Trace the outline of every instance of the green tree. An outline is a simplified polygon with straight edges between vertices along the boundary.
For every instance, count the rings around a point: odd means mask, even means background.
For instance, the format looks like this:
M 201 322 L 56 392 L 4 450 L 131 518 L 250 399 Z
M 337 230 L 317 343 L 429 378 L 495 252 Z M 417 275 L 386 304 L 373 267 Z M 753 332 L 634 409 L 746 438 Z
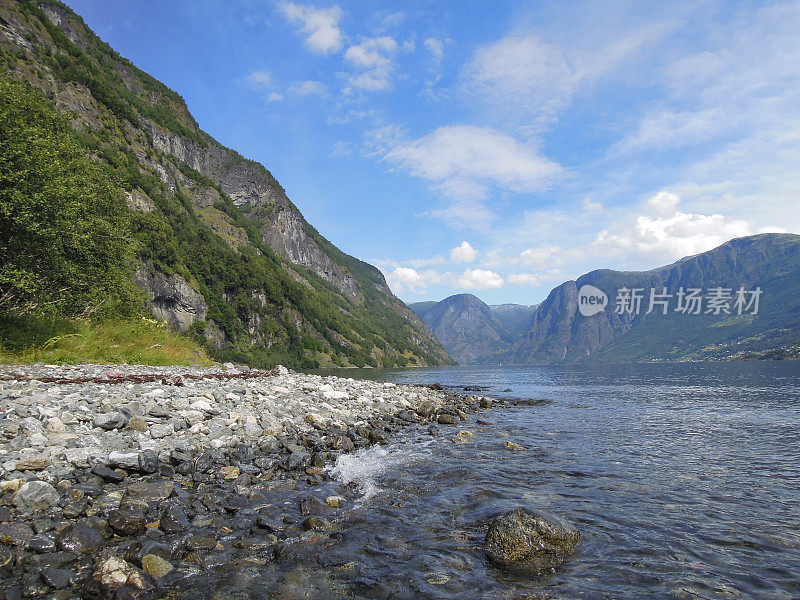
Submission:
M 139 311 L 142 302 L 131 276 L 137 246 L 130 231 L 129 213 L 106 164 L 92 159 L 71 128 L 69 122 L 41 92 L 24 83 L 0 77 L 0 311 L 14 315 L 36 314 L 53 316 L 124 315 Z

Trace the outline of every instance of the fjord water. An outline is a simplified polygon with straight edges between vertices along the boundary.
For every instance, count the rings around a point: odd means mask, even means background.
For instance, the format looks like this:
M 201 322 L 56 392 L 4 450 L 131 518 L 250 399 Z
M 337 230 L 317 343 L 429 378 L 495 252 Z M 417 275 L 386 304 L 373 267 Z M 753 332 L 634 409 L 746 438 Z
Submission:
M 401 383 L 438 383 L 455 386 L 486 386 L 490 395 L 550 401 L 511 405 L 483 413 L 456 427 L 441 426 L 442 435 L 433 437 L 421 429 L 403 434 L 388 447 L 377 447 L 340 460 L 333 472 L 341 483 L 359 484 L 363 497 L 339 516 L 342 533 L 324 555 L 335 597 L 392 598 L 713 598 L 791 599 L 800 597 L 800 364 L 795 361 L 571 367 L 484 367 L 336 372 L 340 376 L 366 377 Z M 521 578 L 491 567 L 482 555 L 481 544 L 488 517 L 520 504 L 561 515 L 575 524 L 583 536 L 577 554 L 557 572 L 540 579 Z M 475 434 L 466 445 L 451 442 L 451 436 L 463 428 Z M 508 451 L 506 440 L 524 446 L 524 451 Z

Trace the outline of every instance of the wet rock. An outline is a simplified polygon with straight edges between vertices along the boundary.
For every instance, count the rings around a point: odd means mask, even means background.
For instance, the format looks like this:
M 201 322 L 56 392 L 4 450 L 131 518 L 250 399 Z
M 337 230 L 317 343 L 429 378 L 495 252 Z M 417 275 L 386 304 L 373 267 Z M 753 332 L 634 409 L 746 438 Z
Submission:
M 50 533 L 45 533 L 34 536 L 27 541 L 26 548 L 30 551 L 36 553 L 50 553 L 56 551 L 55 537 Z
M 159 556 L 154 554 L 147 554 L 142 559 L 142 567 L 145 573 L 146 573 L 157 579 L 160 579 L 170 573 L 174 568 L 170 562 Z
M 4 523 L 0 524 L 0 542 L 7 545 L 14 546 L 23 546 L 34 536 L 34 532 L 32 528 L 26 524 L 21 522 L 14 522 L 10 523 Z
M 152 585 L 148 582 L 144 574 L 131 564 L 118 557 L 112 556 L 98 564 L 92 576 L 93 591 L 98 592 L 106 597 L 112 598 L 117 597 L 135 597 L 151 589 Z
M 312 496 L 307 496 L 298 499 L 297 501 L 301 514 L 305 516 L 322 512 L 326 509 L 326 505 L 318 499 Z
M 12 503 L 22 510 L 37 511 L 44 511 L 57 504 L 60 500 L 60 495 L 56 489 L 48 483 L 43 481 L 30 481 L 21 486 L 14 494 L 12 498 Z
M 22 579 L 22 587 L 21 592 L 23 597 L 28 598 L 40 597 L 50 591 L 47 585 L 43 582 L 38 574 L 34 573 L 26 573 Z
M 134 506 L 124 506 L 119 509 L 110 512 L 108 518 L 108 524 L 118 535 L 127 536 L 134 535 L 145 531 L 146 525 L 146 520 L 144 511 Z
M 159 469 L 158 454 L 153 450 L 144 450 L 138 454 L 138 461 L 139 471 L 146 474 L 156 473 Z
M 165 500 L 173 493 L 174 485 L 171 480 L 163 480 L 152 482 L 140 481 L 134 482 L 128 485 L 126 492 L 129 497 L 146 502 L 155 502 Z
M 65 589 L 71 587 L 74 583 L 77 574 L 73 571 L 68 569 L 62 569 L 50 567 L 46 567 L 40 572 L 40 577 L 43 582 L 51 588 L 58 589 Z
M 215 534 L 210 532 L 203 533 L 203 532 L 189 534 L 184 540 L 184 545 L 186 549 L 190 551 L 203 550 L 208 550 L 214 548 L 217 543 L 217 538 Z
M 98 465 L 92 469 L 92 473 L 100 477 L 105 481 L 113 483 L 117 483 L 122 482 L 125 478 L 125 474 L 119 471 L 111 469 L 107 467 Z
M 334 525 L 325 519 L 318 516 L 310 516 L 301 522 L 301 528 L 305 531 L 326 531 L 332 529 Z
M 572 555 L 580 538 L 578 531 L 570 524 L 558 517 L 537 513 L 525 508 L 517 508 L 495 519 L 490 523 L 484 542 L 484 548 L 487 558 L 494 563 L 507 568 L 538 574 L 550 572 Z
M 328 506 L 333 508 L 337 507 L 347 499 L 341 496 L 329 496 L 325 498 L 325 502 Z
M 166 533 L 179 533 L 187 529 L 189 525 L 188 517 L 181 507 L 174 505 L 169 505 L 164 511 L 161 516 L 160 521 L 159 528 Z
M 264 515 L 258 515 L 256 522 L 256 526 L 261 529 L 269 533 L 274 533 L 281 530 L 282 528 L 279 524 L 268 517 Z
M 441 414 L 437 417 L 437 421 L 439 424 L 450 425 L 454 425 L 458 423 L 459 419 L 455 415 L 445 414 Z
M 300 452 L 292 452 L 287 458 L 285 462 L 285 468 L 289 471 L 293 471 L 302 469 L 309 458 L 308 454 Z
M 80 523 L 71 523 L 62 529 L 56 536 L 56 543 L 59 549 L 69 552 L 73 552 L 79 554 L 90 554 L 101 547 L 104 542 L 102 534 L 95 529 L 87 525 Z

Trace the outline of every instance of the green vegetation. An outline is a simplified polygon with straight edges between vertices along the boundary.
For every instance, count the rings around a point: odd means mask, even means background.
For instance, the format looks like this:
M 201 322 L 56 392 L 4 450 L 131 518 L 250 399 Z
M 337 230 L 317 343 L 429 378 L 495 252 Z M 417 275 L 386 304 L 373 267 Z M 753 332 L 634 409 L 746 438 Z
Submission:
M 108 320 L 102 321 L 78 320 L 53 320 L 35 319 L 28 317 L 9 323 L 7 318 L 0 321 L 0 331 L 11 334 L 14 339 L 3 339 L 0 345 L 0 363 L 22 364 L 36 362 L 51 364 L 67 363 L 71 364 L 84 363 L 108 364 L 191 365 L 209 366 L 211 362 L 205 350 L 189 337 L 170 330 L 161 323 L 148 319 Z
M 161 274 L 179 276 L 202 295 L 208 307 L 207 321 L 194 323 L 189 333 L 197 343 L 206 344 L 206 335 L 218 344 L 206 346 L 214 358 L 264 366 L 280 363 L 293 367 L 338 366 L 387 366 L 441 362 L 444 352 L 433 342 L 420 343 L 420 334 L 400 312 L 402 305 L 387 295 L 380 271 L 339 251 L 306 223 L 306 233 L 356 283 L 355 302 L 328 281 L 276 254 L 263 239 L 277 208 L 272 203 L 236 206 L 220 186 L 226 172 L 243 168 L 285 200 L 284 191 L 267 169 L 225 148 L 216 166 L 201 173 L 174 156 L 162 154 L 153 137 L 166 132 L 179 137 L 178 143 L 199 152 L 217 143 L 200 130 L 179 95 L 134 66 L 101 40 L 64 3 L 23 1 L 2 7 L 23 24 L 27 50 L 0 35 L 0 77 L 3 81 L 0 119 L 0 220 L 0 340 L 8 353 L 43 347 L 53 338 L 68 340 L 63 331 L 104 326 L 144 315 L 144 297 L 133 282 L 133 270 L 143 263 Z M 145 198 L 147 211 L 128 210 L 122 194 Z M 49 98 L 56 95 L 61 105 L 80 106 L 80 113 L 60 112 Z M 60 13 L 61 26 L 53 25 L 43 9 Z M 197 201 L 203 192 L 217 198 L 212 207 Z M 93 321 L 58 321 L 89 317 Z
M 78 143 L 67 121 L 39 91 L 3 78 L 0 82 L 0 274 L 0 310 L 13 314 L 27 314 L 72 316 L 87 315 L 129 315 L 142 311 L 138 293 L 131 280 L 134 252 L 126 209 L 107 167 L 89 158 L 84 147 Z

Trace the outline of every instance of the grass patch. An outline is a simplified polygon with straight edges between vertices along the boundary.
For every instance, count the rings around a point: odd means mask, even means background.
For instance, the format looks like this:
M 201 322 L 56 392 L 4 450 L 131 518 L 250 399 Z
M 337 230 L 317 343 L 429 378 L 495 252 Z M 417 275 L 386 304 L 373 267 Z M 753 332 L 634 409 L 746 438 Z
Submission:
M 212 361 L 198 343 L 185 335 L 174 331 L 156 321 L 145 319 L 94 322 L 89 320 L 77 320 L 41 321 L 27 319 L 14 322 L 4 321 L 0 333 L 0 363 L 23 364 L 37 362 L 52 364 L 64 364 L 93 363 L 100 364 L 193 365 L 210 366 Z

